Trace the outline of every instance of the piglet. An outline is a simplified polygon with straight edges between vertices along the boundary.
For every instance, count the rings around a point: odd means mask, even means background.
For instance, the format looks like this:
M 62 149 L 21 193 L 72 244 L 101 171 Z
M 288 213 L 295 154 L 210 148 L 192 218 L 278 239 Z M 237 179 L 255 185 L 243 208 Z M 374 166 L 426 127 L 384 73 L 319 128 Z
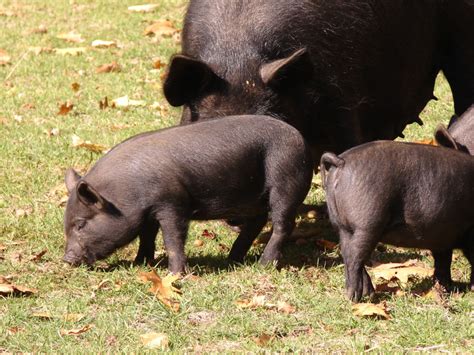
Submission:
M 309 189 L 312 176 L 312 162 L 310 150 L 299 132 L 284 122 L 265 116 L 235 116 L 141 134 L 120 143 L 99 160 L 85 176 L 81 177 L 72 169 L 67 171 L 65 181 L 70 194 L 65 213 L 66 248 L 64 260 L 73 265 L 94 263 L 126 245 L 139 236 L 140 242 L 136 262 L 153 261 L 157 230 L 162 229 L 165 248 L 169 258 L 169 270 L 174 273 L 184 272 L 185 268 L 184 244 L 190 220 L 235 219 L 243 222 L 240 233 L 231 248 L 229 259 L 241 262 L 267 220 L 270 212 L 274 230 L 259 262 L 264 264 L 277 262 L 281 255 L 282 241 L 292 233 L 297 208 L 303 201 Z
M 459 117 L 455 115 L 451 118 L 447 129 L 442 126 L 438 127 L 435 133 L 436 140 L 440 145 L 469 153 L 469 154 L 474 155 L 474 104 L 468 110 Z
M 359 301 L 361 297 L 371 295 L 374 291 L 370 278 L 364 267 L 376 245 L 381 242 L 401 247 L 421 248 L 431 250 L 435 261 L 434 277 L 445 287 L 449 287 L 451 280 L 450 268 L 453 249 L 461 248 L 473 268 L 474 262 L 474 156 L 448 148 L 408 143 L 385 141 L 378 141 L 365 144 L 351 149 L 338 156 L 332 153 L 323 154 L 320 165 L 326 196 L 328 210 L 331 222 L 339 234 L 342 254 L 345 265 L 346 291 L 349 298 L 354 301 Z M 474 272 L 471 272 L 470 288 L 474 290 Z

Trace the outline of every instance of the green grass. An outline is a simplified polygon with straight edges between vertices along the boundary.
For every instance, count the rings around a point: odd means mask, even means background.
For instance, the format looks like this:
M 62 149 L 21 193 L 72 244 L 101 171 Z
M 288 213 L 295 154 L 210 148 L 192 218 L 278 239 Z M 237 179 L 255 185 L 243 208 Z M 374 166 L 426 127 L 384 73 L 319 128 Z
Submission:
M 186 279 L 180 283 L 183 293 L 180 312 L 172 313 L 147 291 L 149 286 L 137 280 L 138 273 L 148 268 L 130 266 L 137 248 L 136 243 L 118 252 L 92 270 L 68 267 L 61 262 L 64 245 L 62 222 L 64 207 L 59 204 L 64 195 L 63 178 L 66 169 L 71 166 L 85 172 L 100 155 L 71 146 L 71 137 L 74 133 L 83 139 L 110 147 L 138 132 L 169 126 L 178 122 L 179 111 L 167 106 L 161 91 L 161 70 L 152 70 L 153 58 L 165 59 L 180 49 L 177 40 L 170 38 L 155 40 L 142 34 L 145 28 L 152 20 L 169 18 L 180 28 L 186 0 L 161 0 L 158 11 L 148 14 L 130 14 L 126 7 L 138 3 L 130 1 L 75 1 L 5 0 L 0 3 L 0 11 L 11 10 L 18 16 L 1 16 L 0 48 L 12 55 L 11 64 L 0 69 L 0 276 L 10 276 L 14 283 L 39 289 L 33 296 L 0 298 L 0 352 L 142 352 L 140 335 L 151 331 L 167 333 L 170 338 L 170 349 L 176 351 L 256 351 L 264 349 L 276 351 L 361 352 L 368 350 L 405 352 L 422 348 L 463 352 L 471 351 L 474 345 L 473 294 L 461 292 L 450 295 L 444 305 L 410 293 L 411 289 L 430 289 L 431 281 L 412 282 L 406 288 L 406 296 L 381 295 L 391 310 L 392 320 L 359 319 L 351 314 L 351 304 L 344 296 L 343 269 L 338 251 L 323 251 L 317 248 L 315 239 L 337 240 L 327 221 L 321 214 L 315 221 L 299 216 L 299 223 L 315 232 L 305 245 L 286 244 L 283 269 L 261 268 L 255 261 L 263 246 L 253 247 L 245 265 L 230 267 L 219 243 L 230 246 L 236 235 L 219 222 L 193 223 L 187 246 L 190 269 L 201 278 L 196 280 Z M 405 130 L 407 140 L 429 139 L 437 124 L 448 120 L 452 112 L 452 99 L 446 82 L 440 75 L 435 92 L 440 100 L 429 104 L 422 116 L 425 122 L 423 127 L 413 125 Z M 247 310 L 236 307 L 235 300 L 263 293 L 271 302 L 284 301 L 296 307 L 296 312 L 289 315 L 266 309 Z M 389 248 L 387 252 L 375 252 L 372 259 L 382 261 L 405 260 L 415 257 L 432 266 L 432 260 L 426 252 Z M 113 99 L 124 95 L 147 102 L 145 107 L 100 110 L 98 102 L 106 96 Z M 88 51 L 80 56 L 62 56 L 52 53 L 35 54 L 27 51 L 32 46 L 59 48 L 85 46 Z M 453 277 L 466 283 L 471 269 L 463 256 L 454 261 Z M 120 73 L 96 74 L 95 67 L 115 60 L 123 67 Z M 56 38 L 57 33 L 78 31 L 86 41 L 78 44 L 68 43 Z M 116 40 L 121 48 L 109 49 L 94 49 L 89 45 L 94 39 Z M 306 203 L 321 205 L 324 200 L 317 178 Z M 92 329 L 78 336 L 61 336 L 60 329 L 80 328 L 93 323 Z M 158 273 L 166 274 L 164 250 L 161 241 L 157 249 Z M 67 116 L 58 116 L 59 105 L 68 100 L 74 104 L 74 108 Z M 60 317 L 67 313 L 84 313 L 84 319 L 69 323 Z M 274 336 L 268 344 L 261 346 L 253 339 L 264 333 Z M 190 321 L 197 312 L 204 312 L 210 322 L 198 323 Z M 217 240 L 209 240 L 200 236 L 205 228 L 218 234 Z M 45 321 L 33 315 L 38 312 L 46 312 L 56 317 Z M 163 112 L 149 107 L 155 100 L 167 108 Z M 44 249 L 48 252 L 38 261 L 30 261 L 31 257 Z M 30 34 L 42 24 L 49 30 L 44 34 Z M 59 135 L 50 137 L 45 132 L 58 127 Z M 199 248 L 192 245 L 195 239 L 202 239 L 205 245 Z M 76 81 L 81 87 L 76 94 L 70 87 Z M 104 288 L 95 289 L 104 280 Z

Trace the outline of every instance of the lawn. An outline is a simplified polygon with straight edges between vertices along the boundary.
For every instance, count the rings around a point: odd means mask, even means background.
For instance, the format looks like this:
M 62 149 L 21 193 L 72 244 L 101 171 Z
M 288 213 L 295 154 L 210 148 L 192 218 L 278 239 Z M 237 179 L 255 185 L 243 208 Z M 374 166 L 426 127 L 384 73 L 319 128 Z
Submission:
M 306 203 L 311 206 L 298 217 L 298 236 L 285 245 L 282 270 L 260 267 L 256 262 L 265 242 L 253 246 L 244 265 L 233 266 L 226 263 L 227 252 L 236 234 L 221 222 L 192 223 L 186 247 L 191 274 L 176 283 L 182 291 L 178 311 L 171 310 L 149 291 L 150 284 L 140 279 L 141 273 L 150 271 L 150 267 L 132 265 L 138 243 L 117 252 L 91 270 L 85 267 L 71 268 L 61 261 L 64 248 L 63 219 L 66 192 L 63 182 L 65 169 L 72 167 L 83 173 L 98 159 L 102 151 L 139 132 L 170 126 L 178 122 L 180 112 L 167 104 L 161 90 L 163 74 L 170 55 L 179 51 L 179 34 L 186 5 L 185 0 L 161 0 L 154 12 L 131 12 L 126 8 L 140 2 L 113 0 L 56 0 L 2 0 L 0 4 L 0 198 L 0 284 L 16 284 L 33 290 L 0 297 L 0 352 L 141 352 L 146 350 L 141 336 L 152 332 L 165 334 L 169 342 L 163 349 L 182 352 L 254 351 L 379 352 L 449 351 L 468 352 L 474 348 L 474 294 L 462 289 L 447 295 L 431 289 L 432 280 L 420 277 L 392 282 L 393 292 L 379 292 L 374 302 L 385 306 L 390 319 L 356 316 L 344 294 L 343 266 L 338 248 L 331 243 L 338 241 L 327 220 L 319 176 L 315 177 Z M 430 139 L 437 124 L 447 122 L 452 113 L 452 98 L 446 81 L 440 75 L 435 93 L 440 99 L 429 103 L 422 115 L 425 126 L 412 125 L 405 130 L 406 140 L 415 141 Z M 379 247 L 372 257 L 372 265 L 416 259 L 418 267 L 432 268 L 432 259 L 427 251 Z M 464 284 L 469 280 L 470 266 L 460 252 L 455 253 L 452 278 Z M 161 277 L 167 274 L 165 253 L 160 239 L 156 252 L 156 270 Z M 115 41 L 97 46 L 92 46 L 94 40 Z M 373 276 L 375 284 L 384 283 Z

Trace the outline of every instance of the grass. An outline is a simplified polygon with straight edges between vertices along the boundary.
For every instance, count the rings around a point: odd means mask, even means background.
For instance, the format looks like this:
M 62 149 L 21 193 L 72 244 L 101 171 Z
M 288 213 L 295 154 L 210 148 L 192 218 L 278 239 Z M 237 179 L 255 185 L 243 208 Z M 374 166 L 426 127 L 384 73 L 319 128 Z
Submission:
M 161 69 L 155 71 L 151 65 L 156 57 L 165 60 L 180 49 L 175 38 L 151 38 L 143 35 L 144 28 L 154 20 L 168 18 L 180 28 L 186 0 L 162 0 L 158 11 L 146 14 L 131 14 L 126 9 L 133 1 L 76 1 L 4 0 L 0 5 L 1 22 L 0 47 L 11 55 L 11 64 L 0 68 L 0 276 L 11 277 L 12 282 L 37 289 L 38 293 L 28 297 L 0 298 L 0 352 L 143 352 L 140 335 L 150 332 L 164 332 L 170 337 L 170 349 L 176 351 L 278 351 L 361 352 L 365 351 L 400 352 L 422 350 L 470 352 L 474 345 L 473 309 L 474 297 L 472 293 L 452 293 L 442 304 L 431 298 L 415 296 L 410 290 L 427 290 L 432 286 L 429 280 L 412 282 L 405 286 L 406 296 L 380 294 L 391 310 L 392 320 L 361 319 L 351 314 L 351 304 L 344 296 L 343 267 L 337 250 L 325 251 L 316 247 L 316 239 L 337 240 L 321 210 L 315 220 L 300 215 L 299 222 L 315 232 L 304 244 L 287 243 L 283 269 L 262 268 L 255 262 L 263 246 L 253 247 L 245 265 L 229 266 L 222 245 L 230 246 L 236 235 L 219 222 L 193 223 L 187 245 L 190 268 L 199 278 L 182 280 L 181 312 L 171 312 L 147 291 L 149 287 L 138 280 L 137 275 L 148 268 L 130 266 L 137 248 L 136 243 L 118 252 L 92 270 L 68 267 L 61 262 L 64 245 L 62 226 L 65 170 L 71 166 L 85 172 L 100 155 L 71 146 L 71 137 L 74 133 L 83 139 L 110 147 L 138 132 L 169 126 L 178 122 L 179 111 L 168 107 L 161 92 Z M 452 99 L 446 82 L 440 75 L 435 92 L 440 101 L 429 103 L 422 116 L 426 124 L 422 127 L 413 125 L 405 130 L 407 140 L 429 139 L 437 123 L 446 123 L 452 112 Z M 295 313 L 289 314 L 261 308 L 253 310 L 236 308 L 235 300 L 264 294 L 271 302 L 284 301 L 297 308 Z M 424 251 L 389 248 L 385 252 L 375 251 L 373 259 L 377 261 L 397 261 L 418 258 L 432 266 L 432 258 Z M 99 101 L 106 97 L 113 99 L 124 95 L 147 102 L 147 106 L 124 109 L 99 109 Z M 81 56 L 63 56 L 53 53 L 34 54 L 29 47 L 87 47 L 87 51 Z M 453 268 L 453 277 L 462 282 L 468 282 L 470 269 L 466 260 L 457 253 Z M 70 43 L 57 39 L 55 35 L 72 30 L 79 32 L 86 41 L 82 43 Z M 306 202 L 320 206 L 325 201 L 317 179 Z M 96 67 L 115 60 L 123 67 L 120 73 L 97 74 Z M 94 49 L 89 45 L 94 39 L 116 40 L 120 48 Z M 93 328 L 77 336 L 60 335 L 60 329 L 80 328 L 91 323 Z M 161 242 L 157 249 L 158 272 L 164 276 L 166 260 Z M 74 103 L 74 109 L 66 116 L 58 116 L 59 105 L 67 101 Z M 80 321 L 66 321 L 61 316 L 68 313 L 84 314 Z M 219 238 L 212 240 L 201 237 L 204 228 L 213 231 Z M 254 339 L 266 333 L 273 338 L 263 345 Z M 55 317 L 46 320 L 33 315 L 39 311 Z M 47 34 L 31 33 L 41 25 L 47 27 Z M 48 252 L 38 261 L 30 260 L 43 249 Z M 202 247 L 193 246 L 196 238 L 205 241 Z M 72 82 L 81 85 L 77 93 L 71 89 Z M 161 103 L 163 109 L 151 108 L 153 102 Z M 59 135 L 47 135 L 54 128 L 59 129 Z M 4 16 L 9 10 L 16 16 Z

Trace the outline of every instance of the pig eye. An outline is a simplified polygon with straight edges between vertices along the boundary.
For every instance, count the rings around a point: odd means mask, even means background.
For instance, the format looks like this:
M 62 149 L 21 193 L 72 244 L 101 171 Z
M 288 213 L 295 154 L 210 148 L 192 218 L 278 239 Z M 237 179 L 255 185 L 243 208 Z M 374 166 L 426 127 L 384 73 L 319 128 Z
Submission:
M 75 224 L 76 230 L 79 231 L 84 228 L 85 224 L 86 226 L 86 220 L 84 219 L 80 219 L 82 220 L 77 220 Z

